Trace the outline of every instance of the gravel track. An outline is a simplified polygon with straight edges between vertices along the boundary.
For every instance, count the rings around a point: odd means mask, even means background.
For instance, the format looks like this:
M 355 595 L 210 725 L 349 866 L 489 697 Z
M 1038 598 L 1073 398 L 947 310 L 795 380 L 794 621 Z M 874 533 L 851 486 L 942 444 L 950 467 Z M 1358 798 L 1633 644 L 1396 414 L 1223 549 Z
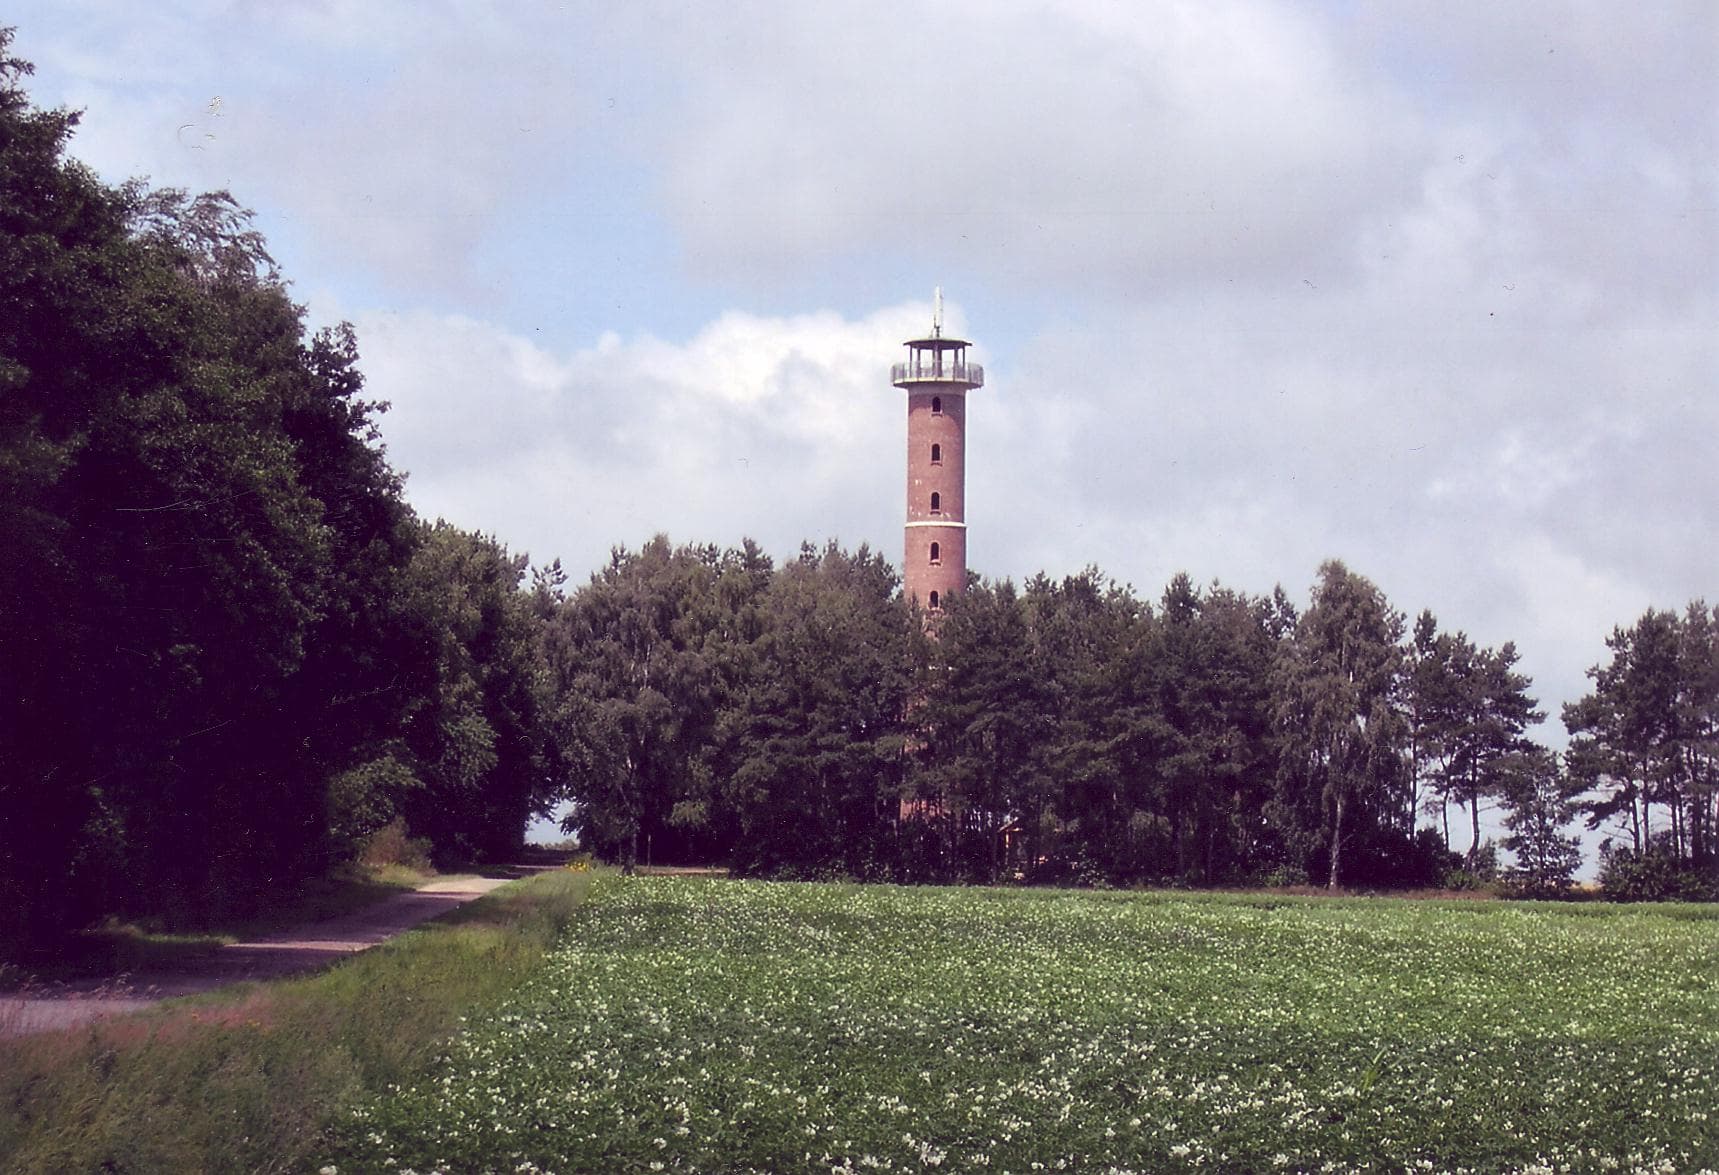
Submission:
M 413 891 L 392 896 L 360 910 L 249 941 L 232 943 L 172 970 L 111 976 L 20 995 L 0 995 L 0 1038 L 67 1029 L 104 1018 L 135 1012 L 169 999 L 205 992 L 236 983 L 277 979 L 323 968 L 385 941 L 421 923 L 439 916 L 508 882 L 509 877 L 453 877 L 435 879 Z

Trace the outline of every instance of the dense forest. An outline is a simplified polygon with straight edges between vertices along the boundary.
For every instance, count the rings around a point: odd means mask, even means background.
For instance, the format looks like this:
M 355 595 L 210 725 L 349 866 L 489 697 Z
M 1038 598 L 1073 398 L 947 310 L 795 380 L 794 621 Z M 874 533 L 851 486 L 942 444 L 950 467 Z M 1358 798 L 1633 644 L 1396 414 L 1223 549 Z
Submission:
M 493 538 L 415 516 L 383 451 L 350 328 L 310 331 L 247 212 L 229 196 L 105 184 L 65 154 L 78 116 L 32 107 L 0 30 L 0 547 L 0 941 L 39 936 L 113 913 L 190 920 L 246 905 L 359 857 L 380 838 L 416 838 L 440 861 L 482 861 L 515 852 L 528 819 L 573 802 L 567 830 L 618 863 L 716 861 L 750 874 L 917 880 L 1434 886 L 1496 870 L 1481 811 L 1502 804 L 1514 882 L 1531 893 L 1562 888 L 1579 862 L 1572 820 L 1613 831 L 1603 871 L 1608 887 L 1632 896 L 1699 896 L 1719 877 L 1719 611 L 1699 601 L 1616 630 L 1589 695 L 1564 710 L 1570 749 L 1555 756 L 1531 737 L 1542 717 L 1511 645 L 1485 649 L 1423 612 L 1412 624 L 1366 579 L 1334 561 L 1320 568 L 1307 607 L 1178 576 L 1152 601 L 1092 570 L 1060 580 L 983 581 L 931 618 L 904 602 L 894 569 L 873 551 L 810 546 L 779 567 L 763 551 L 649 541 L 572 588 L 557 564 L 534 569 Z
M 1415 887 L 1478 883 L 1500 877 L 1499 847 L 1512 853 L 1504 878 L 1521 892 L 1552 893 L 1567 886 L 1581 858 L 1569 826 L 1579 815 L 1626 838 L 1607 845 L 1604 874 L 1614 889 L 1636 897 L 1708 894 L 1715 874 L 1719 610 L 1655 611 L 1611 637 L 1612 662 L 1594 670 L 1595 691 L 1565 711 L 1571 749 L 1555 756 L 1531 736 L 1541 714 L 1511 644 L 1485 649 L 1424 611 L 1411 624 L 1370 581 L 1333 560 L 1321 568 L 1304 612 L 1280 589 L 1263 598 L 1177 576 L 1152 603 L 1093 569 L 1058 581 L 1039 575 L 1021 587 L 977 578 L 934 617 L 911 611 L 889 566 L 872 552 L 810 547 L 775 570 L 756 548 L 674 547 L 663 537 L 625 553 L 550 611 L 547 631 L 576 829 L 586 844 L 620 863 L 719 861 L 753 874 L 982 882 L 1012 879 L 1089 884 L 1296 884 Z M 1482 810 L 1503 810 L 1502 844 L 1486 839 Z
M 0 938 L 78 924 L 102 913 L 201 912 L 254 903 L 265 890 L 324 872 L 396 819 L 433 843 L 439 855 L 471 858 L 510 850 L 526 818 L 559 795 L 561 773 L 539 636 L 551 595 L 521 588 L 524 563 L 490 539 L 415 518 L 381 450 L 348 328 L 306 334 L 302 317 L 247 215 L 229 196 L 106 186 L 64 154 L 76 115 L 31 108 L 20 84 L 29 66 L 6 55 L 10 36 L 0 35 L 0 549 L 0 812 Z

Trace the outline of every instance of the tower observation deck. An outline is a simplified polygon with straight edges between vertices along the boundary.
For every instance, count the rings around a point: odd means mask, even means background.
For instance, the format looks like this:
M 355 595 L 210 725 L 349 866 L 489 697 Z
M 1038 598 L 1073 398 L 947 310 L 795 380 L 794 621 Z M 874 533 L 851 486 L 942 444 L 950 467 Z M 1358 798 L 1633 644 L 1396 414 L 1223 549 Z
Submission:
M 968 341 L 941 336 L 941 295 L 939 290 L 931 335 L 906 341 L 907 360 L 891 365 L 891 381 L 908 394 L 907 455 L 907 509 L 903 571 L 905 595 L 933 613 L 966 585 L 966 526 L 964 505 L 965 407 L 967 393 L 984 385 L 984 368 L 967 360 Z

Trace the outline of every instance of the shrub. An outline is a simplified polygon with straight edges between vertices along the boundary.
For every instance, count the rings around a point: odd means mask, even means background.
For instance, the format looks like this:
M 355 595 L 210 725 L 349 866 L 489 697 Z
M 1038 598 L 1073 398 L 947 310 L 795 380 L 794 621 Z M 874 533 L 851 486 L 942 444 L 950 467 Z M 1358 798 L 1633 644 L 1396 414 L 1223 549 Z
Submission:
M 369 851 L 369 845 L 392 823 L 397 823 L 399 798 L 422 786 L 412 771 L 391 754 L 385 754 L 337 775 L 328 782 L 327 803 L 331 843 L 340 857 L 354 857 Z
M 1456 868 L 1446 872 L 1441 879 L 1442 888 L 1454 891 L 1484 893 L 1500 891 L 1501 885 L 1496 877 L 1463 868 Z
M 1373 829 L 1345 851 L 1341 880 L 1344 886 L 1383 889 L 1421 889 L 1437 887 L 1459 860 L 1446 848 L 1443 839 L 1436 830 L 1421 827 L 1412 837 L 1394 829 Z
M 1719 901 L 1719 879 L 1696 868 L 1693 864 L 1682 859 L 1668 846 L 1656 845 L 1639 854 L 1630 849 L 1616 849 L 1606 845 L 1602 847 L 1599 878 L 1602 894 L 1609 900 L 1628 902 L 1643 901 Z
M 1307 871 L 1299 865 L 1285 864 L 1274 869 L 1264 878 L 1264 885 L 1269 888 L 1296 888 L 1308 886 L 1311 882 Z
M 377 869 L 396 865 L 424 872 L 432 872 L 431 855 L 431 842 L 426 838 L 414 838 L 409 836 L 403 819 L 395 818 L 368 837 L 359 855 L 359 862 L 368 868 Z

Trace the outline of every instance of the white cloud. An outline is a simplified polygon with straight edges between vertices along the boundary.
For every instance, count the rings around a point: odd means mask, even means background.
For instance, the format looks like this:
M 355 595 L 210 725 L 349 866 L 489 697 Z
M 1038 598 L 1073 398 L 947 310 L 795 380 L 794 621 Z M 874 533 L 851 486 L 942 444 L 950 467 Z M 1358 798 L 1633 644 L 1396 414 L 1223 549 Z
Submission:
M 669 204 L 703 266 L 772 270 L 870 247 L 960 261 L 980 271 L 1123 290 L 1301 265 L 1333 254 L 1354 224 L 1413 191 L 1417 127 L 1391 93 L 1336 61 L 1316 24 L 1279 5 L 1205 1 L 1145 8 L 1094 4 L 953 5 L 861 21 L 823 7 L 757 11 L 718 20 L 740 34 L 722 39 L 698 19 L 678 31 L 691 63 L 684 80 L 698 98 L 667 138 Z
M 418 505 L 580 570 L 658 530 L 701 542 L 756 537 L 781 556 L 805 538 L 869 539 L 896 557 L 901 511 L 901 405 L 884 368 L 928 308 L 889 305 L 942 279 L 964 299 L 991 382 L 973 398 L 969 467 L 973 567 L 1016 577 L 1097 563 L 1150 597 L 1178 569 L 1252 590 L 1304 591 L 1322 557 L 1341 556 L 1412 612 L 1425 605 L 1488 644 L 1515 638 L 1549 702 L 1573 695 L 1611 625 L 1716 589 L 1710 535 L 1719 534 L 1719 331 L 1719 9 L 1707 0 L 1538 4 L 1411 0 L 1386 6 L 1303 6 L 1259 0 L 1178 0 L 1147 6 L 1064 0 L 479 8 L 340 1 L 283 5 L 204 3 L 43 5 L 19 15 L 19 51 L 38 60 L 48 92 L 91 108 L 76 145 L 111 176 L 147 170 L 166 183 L 231 187 L 297 245 L 288 273 L 357 319 L 373 393 L 396 402 L 383 427 Z
M 426 313 L 359 317 L 368 393 L 393 404 L 381 423 L 392 461 L 409 474 L 408 495 L 422 512 L 495 532 L 540 559 L 561 556 L 573 568 L 598 566 L 612 544 L 636 545 L 660 529 L 680 540 L 734 543 L 751 536 L 779 555 L 792 554 L 802 539 L 872 541 L 894 557 L 904 490 L 901 395 L 887 381 L 887 365 L 903 340 L 923 329 L 930 310 L 924 303 L 885 309 L 854 322 L 828 312 L 778 319 L 727 313 L 680 345 L 644 335 L 627 341 L 612 335 L 565 357 L 490 323 Z
M 1536 676 L 1542 696 L 1553 700 L 1546 730 L 1561 742 L 1562 727 L 1557 700 L 1572 701 L 1592 688 L 1585 675 L 1590 667 L 1610 661 L 1605 639 L 1615 627 L 1626 627 L 1652 606 L 1680 608 L 1685 601 L 1657 599 L 1644 585 L 1608 571 L 1596 569 L 1582 553 L 1566 549 L 1544 535 L 1513 541 L 1509 550 L 1500 552 L 1514 596 L 1512 612 L 1517 631 L 1510 636 L 1525 653 L 1525 667 Z
M 506 230 L 507 213 L 522 200 L 551 190 L 598 104 L 587 88 L 586 47 L 546 31 L 530 13 L 502 8 L 433 14 L 412 3 L 246 4 L 206 1 L 155 5 L 131 20 L 99 3 L 84 3 L 72 34 L 37 42 L 28 26 L 20 31 L 20 49 L 63 74 L 51 99 L 87 110 L 75 149 L 110 177 L 146 176 L 159 185 L 231 190 L 301 247 L 310 266 L 353 270 L 391 290 L 483 295 L 479 248 Z

